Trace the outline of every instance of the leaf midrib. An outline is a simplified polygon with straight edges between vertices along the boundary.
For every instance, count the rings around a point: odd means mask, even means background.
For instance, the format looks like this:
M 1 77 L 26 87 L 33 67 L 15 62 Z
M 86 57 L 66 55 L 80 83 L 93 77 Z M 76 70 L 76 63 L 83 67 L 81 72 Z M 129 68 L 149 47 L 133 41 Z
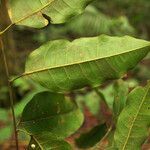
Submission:
M 25 20 L 30 17 L 34 15 L 47 7 L 55 0 L 53 0 L 47 3 L 48 4 L 42 5 L 44 6 L 38 9 L 32 13 L 14 22 L 11 24 L 16 24 L 21 22 L 21 21 Z M 10 14 L 10 16 L 11 16 L 11 15 Z
M 149 47 L 150 45 L 146 45 L 148 46 L 137 48 L 138 49 L 133 49 L 129 51 L 120 53 L 114 55 L 108 56 L 106 56 L 102 58 L 97 58 L 90 60 L 77 62 L 68 64 L 66 64 L 58 66 L 44 68 L 32 71 L 23 73 L 21 76 L 21 77 L 29 75 L 36 73 L 45 71 L 53 69 L 65 67 L 70 66 L 81 64 L 94 61 L 102 59 L 110 58 L 116 56 L 128 53 L 133 52 L 137 50 L 141 50 L 140 49 Z
M 147 89 L 145 94 L 143 98 L 142 99 L 141 104 L 140 104 L 137 112 L 135 116 L 129 129 L 129 131 L 126 139 L 122 148 L 122 150 L 125 150 L 126 147 L 131 134 L 132 130 L 133 127 L 135 122 L 138 117 L 140 111 L 142 107 L 146 97 L 150 88 L 150 87 L 149 85 L 148 89 Z
M 40 121 L 45 119 L 52 118 L 57 116 L 61 116 L 72 113 L 73 112 L 78 110 L 76 107 L 75 108 L 69 111 L 62 113 L 60 113 L 53 115 L 41 118 L 28 120 L 24 121 L 20 121 L 20 125 L 21 124 L 32 122 Z
M 32 138 L 36 141 L 38 145 L 41 149 L 41 150 L 45 150 L 44 149 L 41 142 L 39 142 L 37 138 L 33 136 Z M 57 146 L 49 148 L 49 150 L 53 150 L 62 146 Z

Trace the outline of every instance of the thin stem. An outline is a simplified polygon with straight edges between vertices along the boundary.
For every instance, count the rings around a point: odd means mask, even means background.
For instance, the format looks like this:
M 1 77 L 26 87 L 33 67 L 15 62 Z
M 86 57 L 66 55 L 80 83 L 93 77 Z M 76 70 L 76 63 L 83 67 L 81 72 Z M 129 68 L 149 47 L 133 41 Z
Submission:
M 25 76 L 27 74 L 22 74 L 18 76 L 14 78 L 13 77 L 10 81 L 9 79 L 9 82 L 12 83 L 18 79 Z
M 109 134 L 112 130 L 112 126 L 110 126 L 108 130 L 104 136 L 100 141 L 100 142 L 95 145 L 97 146 L 95 146 L 90 150 L 100 150 L 101 148 L 101 143 L 107 138 Z
M 9 76 L 9 71 L 6 57 L 3 44 L 2 38 L 0 36 L 0 42 L 2 54 L 5 68 L 6 74 L 6 76 L 8 80 L 9 95 L 10 99 L 10 104 L 13 118 L 13 122 L 15 135 L 16 149 L 17 150 L 19 150 L 18 143 L 18 136 L 17 132 L 16 121 L 14 109 L 13 104 L 14 101 L 13 96 L 13 92 L 12 85 L 9 81 L 10 75 Z
M 13 23 L 8 26 L 2 31 L 0 31 L 0 36 L 3 34 L 13 26 L 14 24 Z

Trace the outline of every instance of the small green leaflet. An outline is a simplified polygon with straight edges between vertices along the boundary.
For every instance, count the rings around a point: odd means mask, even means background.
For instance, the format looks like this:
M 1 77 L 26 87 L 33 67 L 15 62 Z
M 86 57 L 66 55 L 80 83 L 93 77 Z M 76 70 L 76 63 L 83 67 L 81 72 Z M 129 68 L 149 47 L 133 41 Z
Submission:
M 114 138 L 115 138 L 115 142 L 116 146 L 119 150 L 131 150 L 135 149 L 136 150 L 140 150 L 142 145 L 148 136 L 148 130 L 150 126 L 150 80 L 147 85 L 144 87 L 138 87 L 133 90 L 129 95 L 127 100 L 127 104 L 126 106 L 121 113 L 118 119 L 117 126 Z

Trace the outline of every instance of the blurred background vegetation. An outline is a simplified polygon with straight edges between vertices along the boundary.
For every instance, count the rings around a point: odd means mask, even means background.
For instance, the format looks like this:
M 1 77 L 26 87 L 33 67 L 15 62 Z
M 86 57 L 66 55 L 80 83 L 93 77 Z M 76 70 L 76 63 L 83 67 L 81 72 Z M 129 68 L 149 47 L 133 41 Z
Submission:
M 92 4 L 88 6 L 83 14 L 78 16 L 74 18 L 70 21 L 64 24 L 58 25 L 54 25 L 50 24 L 46 27 L 39 30 L 22 26 L 15 26 L 8 31 L 4 36 L 3 40 L 5 45 L 5 49 L 9 65 L 9 69 L 12 77 L 16 75 L 20 74 L 24 71 L 24 67 L 25 61 L 29 53 L 44 43 L 50 40 L 61 39 L 63 38 L 71 40 L 81 37 L 89 37 L 96 36 L 102 34 L 106 34 L 114 36 L 118 36 L 129 35 L 143 39 L 150 40 L 150 0 L 96 0 Z M 114 96 L 114 88 L 113 88 L 116 84 L 115 80 L 114 83 L 106 83 L 106 85 L 100 87 L 99 91 L 92 90 L 88 87 L 78 92 L 72 94 L 74 98 L 76 98 L 77 102 L 84 112 L 86 117 L 85 122 L 82 128 L 84 130 L 88 129 L 97 124 L 104 119 L 110 122 L 111 121 L 107 118 L 112 115 L 111 112 Z M 13 137 L 11 117 L 9 107 L 9 98 L 8 94 L 7 81 L 4 69 L 3 59 L 0 50 L 0 142 L 1 148 L 6 149 L 10 146 L 5 142 Z M 30 81 L 21 79 L 14 82 L 15 111 L 18 119 L 25 105 L 37 91 L 43 90 L 43 88 L 36 85 Z M 127 83 L 130 89 L 134 88 L 137 85 L 144 85 L 150 77 L 150 54 L 133 70 L 128 73 L 119 84 L 124 85 Z M 8 26 L 10 22 L 7 11 L 7 0 L 0 0 L 0 28 L 1 30 Z M 20 139 L 25 142 L 27 137 L 21 134 Z M 108 105 L 106 106 L 102 103 L 101 99 L 106 100 Z M 102 118 L 101 114 L 105 114 L 105 118 Z

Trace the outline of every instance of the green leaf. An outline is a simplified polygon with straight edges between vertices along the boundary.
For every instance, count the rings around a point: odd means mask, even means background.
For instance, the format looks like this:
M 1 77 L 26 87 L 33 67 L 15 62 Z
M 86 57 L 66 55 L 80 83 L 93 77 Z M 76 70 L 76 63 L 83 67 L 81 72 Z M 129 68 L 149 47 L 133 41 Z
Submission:
M 108 16 L 102 13 L 94 7 L 90 5 L 85 9 L 85 10 L 83 14 L 78 16 L 74 18 L 66 24 L 66 31 L 74 35 L 80 36 L 96 36 L 100 34 L 119 35 L 123 35 L 125 34 L 130 35 L 134 35 L 134 30 L 132 26 L 130 25 L 128 20 L 125 16 L 121 16 L 117 18 L 111 17 Z
M 100 112 L 101 99 L 98 94 L 94 91 L 90 91 L 92 92 L 88 92 L 85 96 L 85 97 L 84 101 L 85 105 L 93 115 L 97 116 Z
M 50 137 L 52 136 L 45 136 L 47 137 L 43 136 L 38 136 L 36 137 L 32 137 L 29 144 L 28 149 L 29 150 L 35 150 L 33 149 L 40 150 L 70 150 L 72 149 L 70 145 L 66 142 L 62 140 L 58 140 L 53 137 L 54 136 Z
M 84 8 L 91 2 L 94 0 L 35 0 L 33 1 L 29 0 L 23 1 L 25 0 L 9 0 L 9 14 L 13 24 L 20 25 L 24 25 L 32 27 L 39 28 L 46 26 L 48 24 L 48 20 L 45 18 L 50 18 L 51 23 L 57 24 L 66 22 L 69 19 L 83 12 Z
M 22 100 L 14 106 L 15 115 L 18 117 L 19 116 L 22 114 L 24 108 L 28 102 L 32 99 L 34 95 L 40 92 L 45 91 L 45 89 L 35 89 L 37 90 L 33 90 L 24 96 Z
M 114 91 L 113 84 L 112 82 L 111 84 L 109 84 L 105 87 L 103 87 L 97 90 L 103 95 L 101 96 L 105 97 L 103 98 L 108 107 L 112 110 L 113 110 L 114 95 Z
M 69 99 L 65 99 L 63 94 L 56 94 L 47 91 L 36 94 L 32 99 L 26 106 L 23 111 L 23 112 L 19 126 L 20 130 L 26 131 L 28 134 L 33 135 L 39 136 L 40 135 L 44 132 L 48 135 L 52 135 L 58 137 L 59 139 L 63 139 L 67 137 L 73 133 L 82 125 L 83 121 L 83 116 L 82 112 L 78 109 L 76 104 Z
M 146 87 L 138 87 L 133 90 L 129 95 L 127 101 L 127 105 L 121 113 L 118 119 L 117 127 L 114 138 L 115 138 L 115 143 L 118 149 L 121 150 L 133 150 L 133 148 L 137 150 L 140 150 L 143 143 L 148 136 L 148 129 L 150 125 L 150 81 Z
M 89 132 L 82 134 L 81 135 L 77 140 L 76 138 L 76 143 L 78 147 L 83 148 L 88 148 L 93 146 L 101 140 L 106 133 L 107 132 L 107 128 L 105 124 L 100 124 L 102 125 L 99 125 L 90 130 Z
M 96 87 L 108 80 L 113 79 L 117 79 L 121 77 L 129 70 L 135 67 L 140 60 L 143 59 L 150 50 L 150 42 L 143 40 L 136 39 L 128 36 L 120 37 L 112 37 L 104 35 L 99 36 L 91 38 L 81 38 L 70 42 L 66 40 L 59 40 L 51 41 L 45 44 L 33 52 L 31 54 L 26 62 L 26 66 L 25 73 L 21 76 L 25 76 L 33 80 L 52 91 L 57 92 L 67 92 L 73 90 L 82 88 L 88 85 L 94 87 Z
M 100 105 L 101 99 L 97 94 L 95 91 L 91 91 L 84 95 L 77 95 L 76 100 L 76 101 L 78 105 L 81 109 L 85 109 L 84 108 L 85 105 L 91 113 L 96 116 L 97 116 L 100 111 Z
M 115 119 L 117 119 L 121 111 L 122 111 L 126 104 L 126 101 L 128 93 L 128 83 L 122 80 L 118 80 L 114 85 L 114 96 L 113 111 Z

